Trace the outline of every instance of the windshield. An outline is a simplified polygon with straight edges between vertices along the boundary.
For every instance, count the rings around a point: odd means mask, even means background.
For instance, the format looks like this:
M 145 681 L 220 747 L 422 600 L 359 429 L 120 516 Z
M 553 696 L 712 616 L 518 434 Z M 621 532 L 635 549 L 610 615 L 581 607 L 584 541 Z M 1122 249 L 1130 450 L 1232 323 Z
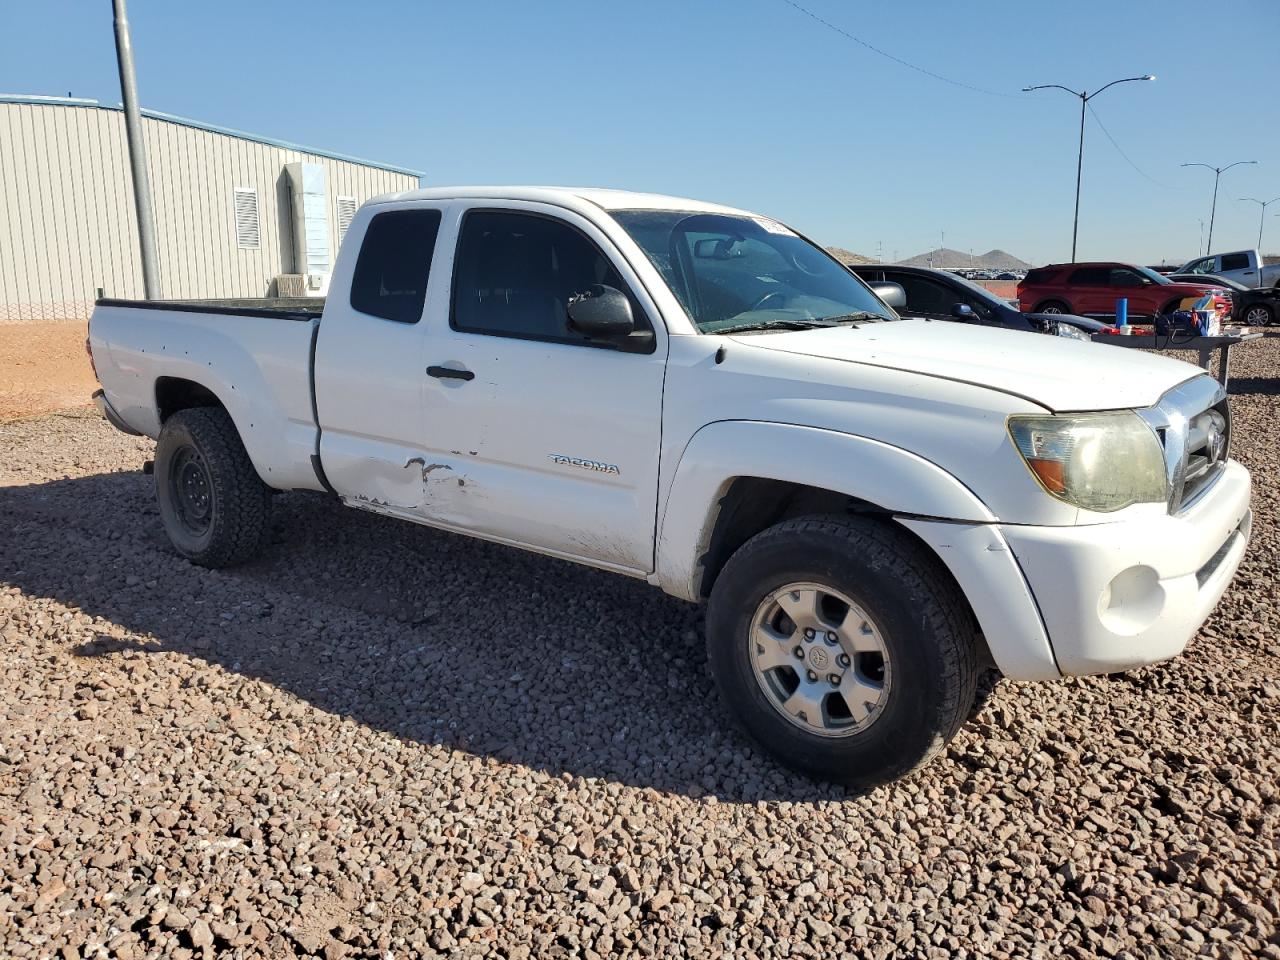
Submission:
M 987 288 L 979 284 L 959 275 L 953 275 L 953 279 L 972 292 L 978 297 L 988 304 L 996 304 L 1007 305 L 1007 301 L 1003 301 L 999 298 Z
M 1146 267 L 1136 266 L 1132 268 L 1145 277 L 1161 285 L 1171 285 L 1172 281 L 1163 275 Z
M 782 225 L 766 218 L 676 211 L 616 211 L 612 215 L 643 250 L 702 333 L 711 333 L 755 327 L 789 327 L 847 320 L 890 320 L 898 318 L 860 280 L 825 252 Z

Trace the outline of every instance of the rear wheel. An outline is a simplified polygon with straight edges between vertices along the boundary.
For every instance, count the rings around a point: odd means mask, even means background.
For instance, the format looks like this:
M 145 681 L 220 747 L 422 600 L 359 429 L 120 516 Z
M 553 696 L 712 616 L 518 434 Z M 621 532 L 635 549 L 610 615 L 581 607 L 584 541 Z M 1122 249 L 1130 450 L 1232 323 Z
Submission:
M 1274 322 L 1274 312 L 1268 305 L 1259 303 L 1250 306 L 1245 309 L 1242 319 L 1245 325 L 1252 326 L 1260 326 L 1269 325 Z
M 179 411 L 165 422 L 156 446 L 155 473 L 158 506 L 166 532 L 177 550 L 194 563 L 212 568 L 232 566 L 259 553 L 268 529 L 271 500 L 270 490 L 259 478 L 227 413 L 219 408 L 198 408 Z
M 1066 314 L 1070 312 L 1068 305 L 1064 302 L 1056 300 L 1050 300 L 1039 305 L 1034 312 L 1046 314 Z
M 964 722 L 973 703 L 978 670 L 974 630 L 958 591 L 931 555 L 905 533 L 875 519 L 832 516 L 785 521 L 755 536 L 731 557 L 716 582 L 707 611 L 709 664 L 727 703 L 747 731 L 780 762 L 812 777 L 867 788 L 907 775 L 938 753 Z

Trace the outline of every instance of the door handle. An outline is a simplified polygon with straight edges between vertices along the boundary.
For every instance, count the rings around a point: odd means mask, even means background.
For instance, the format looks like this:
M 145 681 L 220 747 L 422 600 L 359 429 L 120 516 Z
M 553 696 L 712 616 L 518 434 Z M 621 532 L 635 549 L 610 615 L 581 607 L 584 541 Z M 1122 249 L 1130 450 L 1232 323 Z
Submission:
M 474 379 L 475 375 L 473 371 L 434 365 L 428 367 L 426 372 L 431 377 L 443 379 L 455 379 L 465 381 L 469 381 Z

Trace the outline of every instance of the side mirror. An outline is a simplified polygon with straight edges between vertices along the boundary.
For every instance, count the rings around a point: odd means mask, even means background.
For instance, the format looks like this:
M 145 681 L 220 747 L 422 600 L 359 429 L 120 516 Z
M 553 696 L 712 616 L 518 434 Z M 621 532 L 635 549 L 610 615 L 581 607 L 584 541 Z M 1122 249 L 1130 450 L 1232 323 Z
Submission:
M 974 310 L 968 304 L 956 302 L 952 307 L 950 312 L 952 317 L 958 320 L 967 321 L 973 321 L 976 317 Z
M 887 281 L 876 281 L 868 284 L 873 293 L 884 303 L 892 308 L 906 307 L 907 300 L 904 288 L 899 284 Z
M 576 295 L 570 301 L 567 309 L 570 328 L 590 338 L 609 339 L 622 338 L 631 334 L 636 327 L 629 299 L 620 291 L 612 287 L 601 285 L 592 285 L 587 291 Z

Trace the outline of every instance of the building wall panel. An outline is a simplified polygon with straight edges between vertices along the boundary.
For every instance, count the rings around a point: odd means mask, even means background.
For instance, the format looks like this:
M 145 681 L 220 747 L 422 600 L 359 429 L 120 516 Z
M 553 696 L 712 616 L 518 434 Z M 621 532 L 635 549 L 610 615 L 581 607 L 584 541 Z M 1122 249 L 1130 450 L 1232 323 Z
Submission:
M 98 289 L 114 297 L 141 297 L 143 292 L 136 218 L 122 111 L 93 105 L 0 101 L 0 322 L 87 317 Z M 325 167 L 332 264 L 338 253 L 336 196 L 353 196 L 361 203 L 373 195 L 417 187 L 417 176 L 207 129 L 196 124 L 143 116 L 155 226 L 162 298 L 256 297 L 274 294 L 274 277 L 295 271 L 290 202 L 284 164 L 300 160 Z M 260 228 L 259 249 L 237 248 L 233 211 L 233 189 L 245 186 L 257 190 Z

